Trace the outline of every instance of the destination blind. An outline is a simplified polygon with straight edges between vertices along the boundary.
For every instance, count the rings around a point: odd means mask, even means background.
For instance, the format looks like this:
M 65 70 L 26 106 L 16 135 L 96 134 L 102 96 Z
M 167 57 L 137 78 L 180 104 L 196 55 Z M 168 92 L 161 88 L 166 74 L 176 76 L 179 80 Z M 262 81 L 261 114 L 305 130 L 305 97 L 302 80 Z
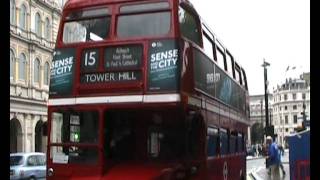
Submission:
M 141 70 L 137 70 L 141 67 L 142 55 L 142 46 L 138 45 L 129 45 L 125 46 L 120 46 L 108 47 L 104 49 L 103 64 L 104 62 L 103 71 L 104 72 L 98 71 L 99 55 L 99 51 L 96 49 L 87 49 L 82 52 L 84 52 L 82 56 L 81 81 L 82 84 L 107 83 L 118 82 L 123 82 L 140 81 L 142 77 Z

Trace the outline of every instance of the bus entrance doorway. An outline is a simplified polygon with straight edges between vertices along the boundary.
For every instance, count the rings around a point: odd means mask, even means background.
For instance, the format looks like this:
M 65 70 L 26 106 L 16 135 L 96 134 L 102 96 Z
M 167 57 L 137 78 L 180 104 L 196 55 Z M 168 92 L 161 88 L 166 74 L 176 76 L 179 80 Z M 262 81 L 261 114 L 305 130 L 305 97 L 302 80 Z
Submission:
M 105 113 L 105 123 L 104 121 L 105 127 L 104 126 L 105 134 L 104 136 L 105 140 L 105 146 L 104 144 L 105 151 L 105 155 L 106 159 L 114 161 L 122 161 L 133 160 L 136 149 L 136 144 L 135 139 L 136 141 L 135 135 L 136 117 L 135 113 L 132 111 L 109 111 Z
M 112 110 L 106 111 L 104 119 L 104 149 L 106 164 L 110 164 L 110 160 L 114 164 L 131 161 L 142 161 L 146 162 L 155 161 L 165 161 L 182 158 L 185 152 L 186 131 L 184 127 L 185 125 L 183 119 L 176 110 L 151 111 L 143 110 Z

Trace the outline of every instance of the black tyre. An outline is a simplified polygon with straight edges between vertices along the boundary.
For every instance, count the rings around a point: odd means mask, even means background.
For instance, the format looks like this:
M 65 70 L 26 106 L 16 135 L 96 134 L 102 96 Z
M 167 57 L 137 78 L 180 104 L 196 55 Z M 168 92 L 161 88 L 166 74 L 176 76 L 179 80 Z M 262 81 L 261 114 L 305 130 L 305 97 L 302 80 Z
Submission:
M 31 177 L 27 180 L 36 180 L 36 178 L 32 176 L 33 177 Z

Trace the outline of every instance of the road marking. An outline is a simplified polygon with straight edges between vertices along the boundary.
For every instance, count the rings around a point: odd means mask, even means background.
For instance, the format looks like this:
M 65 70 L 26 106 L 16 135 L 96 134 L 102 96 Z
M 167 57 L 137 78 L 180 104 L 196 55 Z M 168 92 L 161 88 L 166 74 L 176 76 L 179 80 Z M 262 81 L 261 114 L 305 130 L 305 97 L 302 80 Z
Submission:
M 266 167 L 260 166 L 256 168 L 253 169 L 255 170 L 251 172 L 251 173 L 255 180 L 262 180 L 264 179 L 260 177 L 257 173 L 258 172 L 264 168 Z

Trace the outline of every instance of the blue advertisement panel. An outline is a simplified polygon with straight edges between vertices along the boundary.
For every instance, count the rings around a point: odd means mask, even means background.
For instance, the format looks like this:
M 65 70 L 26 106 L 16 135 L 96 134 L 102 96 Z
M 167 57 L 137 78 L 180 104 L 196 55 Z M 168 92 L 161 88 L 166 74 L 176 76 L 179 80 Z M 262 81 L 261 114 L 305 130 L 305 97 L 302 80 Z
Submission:
M 50 75 L 50 91 L 49 96 L 56 95 L 62 96 L 65 95 L 70 95 L 72 91 L 72 89 L 74 82 L 74 78 L 75 54 L 76 52 L 74 48 L 66 48 L 62 49 L 56 49 L 54 52 L 54 57 L 53 57 Z
M 215 76 L 218 77 L 216 81 L 216 97 L 220 100 L 229 105 L 233 106 L 235 103 L 231 101 L 235 101 L 236 91 L 234 88 L 234 83 L 229 76 L 227 76 L 225 72 L 222 70 L 216 65 L 215 66 Z
M 240 92 L 240 88 L 236 82 L 232 81 L 232 91 L 233 91 L 231 100 L 230 105 L 235 108 L 240 109 L 239 102 L 241 97 L 239 96 L 241 96 Z
M 148 63 L 148 91 L 177 91 L 179 87 L 179 78 L 180 80 L 179 71 L 179 52 L 178 43 L 174 40 L 157 40 L 149 42 Z

